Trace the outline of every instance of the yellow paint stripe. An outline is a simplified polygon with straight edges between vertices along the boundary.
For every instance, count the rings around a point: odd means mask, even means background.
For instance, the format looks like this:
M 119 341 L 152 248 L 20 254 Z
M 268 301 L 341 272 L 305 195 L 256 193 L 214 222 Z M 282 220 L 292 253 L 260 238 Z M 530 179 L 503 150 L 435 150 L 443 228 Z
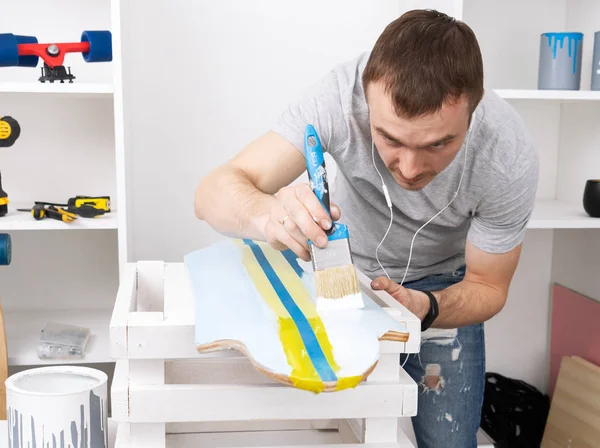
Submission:
M 314 302 L 305 286 L 292 267 L 282 254 L 278 251 L 267 248 L 264 248 L 263 252 L 279 278 L 286 288 L 308 321 L 315 334 L 324 355 L 332 369 L 336 374 L 340 369 L 335 360 L 333 353 L 333 349 L 328 337 L 325 327 L 316 310 Z
M 287 359 L 292 369 L 290 377 L 295 387 L 319 393 L 323 390 L 324 386 L 306 351 L 302 339 L 295 323 L 283 305 L 250 248 L 241 241 L 236 241 L 242 252 L 242 262 L 260 294 L 276 316 L 279 324 L 280 339 Z
M 338 377 L 338 380 L 336 386 L 336 390 L 338 391 L 350 388 L 354 388 L 355 387 L 359 384 L 362 379 L 362 375 L 357 375 L 359 376 L 343 377 Z

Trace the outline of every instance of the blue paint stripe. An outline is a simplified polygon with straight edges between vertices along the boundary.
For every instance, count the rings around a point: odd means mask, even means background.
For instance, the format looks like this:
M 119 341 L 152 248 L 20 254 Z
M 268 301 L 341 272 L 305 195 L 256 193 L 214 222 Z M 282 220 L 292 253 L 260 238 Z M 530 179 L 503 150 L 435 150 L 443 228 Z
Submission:
M 307 319 L 294 301 L 269 262 L 266 258 L 262 250 L 254 241 L 243 239 L 244 243 L 250 247 L 253 253 L 279 298 L 295 323 L 297 327 L 310 359 L 322 381 L 327 382 L 333 382 L 337 381 L 337 377 L 328 362 L 312 329 Z
M 297 256 L 291 249 L 287 249 L 283 251 L 282 250 L 282 254 L 300 278 L 303 276 L 303 271 L 299 264 L 298 265 Z

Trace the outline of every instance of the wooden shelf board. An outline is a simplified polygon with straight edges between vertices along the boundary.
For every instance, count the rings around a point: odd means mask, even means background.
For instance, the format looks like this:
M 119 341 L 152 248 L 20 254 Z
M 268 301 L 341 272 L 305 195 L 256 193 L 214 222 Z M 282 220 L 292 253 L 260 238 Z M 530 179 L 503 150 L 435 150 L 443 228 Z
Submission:
M 540 201 L 536 202 L 532 217 L 528 225 L 528 229 L 573 229 L 596 228 L 600 229 L 600 218 L 595 218 L 589 217 L 581 204 L 573 204 L 560 201 L 548 200 L 546 201 Z
M 523 89 L 493 89 L 500 96 L 506 99 L 554 100 L 568 102 L 595 101 L 600 101 L 600 91 L 580 90 L 576 91 L 564 90 L 547 90 Z
M 73 222 L 69 223 L 62 222 L 54 219 L 45 218 L 39 221 L 35 220 L 31 214 L 27 212 L 18 211 L 17 209 L 24 208 L 30 208 L 32 203 L 25 204 L 21 203 L 15 204 L 9 203 L 9 212 L 4 217 L 0 217 L 0 231 L 31 230 L 79 230 L 84 229 L 88 230 L 99 229 L 118 229 L 118 221 L 117 212 L 112 212 L 108 214 L 94 218 L 79 218 Z
M 112 362 L 109 352 L 109 327 L 112 310 L 83 309 L 83 310 L 49 311 L 28 310 L 24 311 L 4 311 L 4 318 L 8 348 L 8 357 L 9 365 L 16 366 L 21 366 L 55 364 L 71 364 Z M 91 336 L 87 346 L 85 356 L 81 359 L 62 360 L 56 359 L 40 359 L 37 354 L 37 349 L 40 333 L 47 322 L 53 322 L 65 324 L 82 326 L 90 328 Z
M 113 85 L 109 84 L 93 83 L 51 83 L 29 82 L 0 82 L 0 93 L 5 94 L 27 94 L 62 95 L 78 97 L 112 97 L 114 92 Z

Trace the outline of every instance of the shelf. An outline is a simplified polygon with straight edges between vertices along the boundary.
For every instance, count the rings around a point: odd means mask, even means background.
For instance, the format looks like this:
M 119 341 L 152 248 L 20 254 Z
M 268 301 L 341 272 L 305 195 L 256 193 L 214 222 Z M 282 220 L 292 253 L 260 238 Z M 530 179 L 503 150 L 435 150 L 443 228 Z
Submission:
M 63 95 L 71 97 L 103 97 L 112 98 L 114 90 L 112 84 L 88 83 L 51 83 L 29 82 L 0 82 L 0 94 L 33 94 L 56 95 Z
M 528 229 L 575 229 L 596 228 L 600 229 L 600 218 L 595 218 L 589 217 L 581 204 L 574 204 L 558 201 L 538 201 L 535 206 L 531 219 L 528 225 Z
M 118 229 L 118 220 L 116 211 L 108 214 L 94 218 L 78 218 L 76 221 L 69 223 L 62 222 L 54 219 L 45 218 L 39 221 L 35 220 L 31 214 L 27 212 L 16 211 L 19 208 L 26 208 L 31 207 L 32 203 L 24 204 L 15 204 L 9 203 L 9 212 L 4 217 L 0 217 L 0 231 L 23 230 L 75 230 L 114 229 Z
M 17 366 L 45 364 L 60 364 L 112 362 L 109 351 L 109 329 L 112 310 L 91 310 L 47 311 L 12 311 L 4 312 L 4 319 L 7 337 L 9 365 Z M 90 328 L 91 336 L 87 346 L 84 358 L 80 360 L 40 360 L 37 355 L 37 347 L 41 329 L 49 322 L 54 322 L 66 324 L 84 326 Z
M 561 90 L 531 90 L 509 89 L 493 89 L 495 93 L 496 93 L 503 98 L 508 99 L 550 100 L 568 102 L 600 101 L 600 91 L 581 90 L 577 91 Z

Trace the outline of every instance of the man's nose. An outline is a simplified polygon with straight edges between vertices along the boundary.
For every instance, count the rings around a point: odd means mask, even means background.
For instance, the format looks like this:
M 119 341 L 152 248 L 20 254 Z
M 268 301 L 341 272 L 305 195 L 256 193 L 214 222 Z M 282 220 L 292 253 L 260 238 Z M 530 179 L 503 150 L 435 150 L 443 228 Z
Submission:
M 417 151 L 410 149 L 405 149 L 402 153 L 399 158 L 398 165 L 400 171 L 405 178 L 409 179 L 413 179 L 420 175 L 422 171 L 419 158 Z

